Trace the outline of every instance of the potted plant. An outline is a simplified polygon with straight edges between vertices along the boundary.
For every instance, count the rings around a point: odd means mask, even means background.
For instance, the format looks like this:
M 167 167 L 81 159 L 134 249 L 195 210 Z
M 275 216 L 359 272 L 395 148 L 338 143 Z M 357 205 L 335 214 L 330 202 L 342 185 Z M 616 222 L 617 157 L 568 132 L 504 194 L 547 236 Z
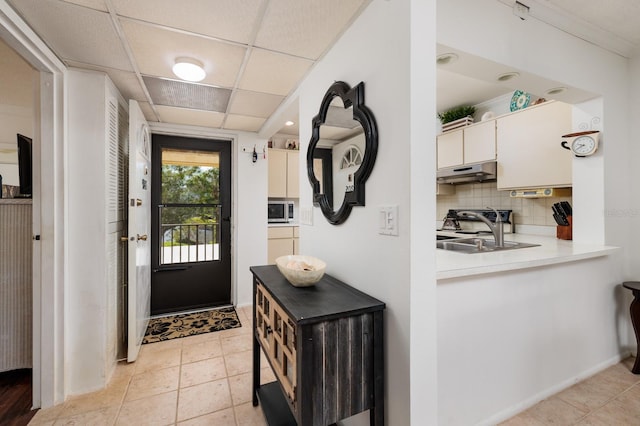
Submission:
M 465 118 L 469 116 L 472 117 L 473 122 L 473 115 L 476 110 L 474 106 L 458 106 L 442 113 L 438 113 L 438 117 L 443 125 L 457 120 Z

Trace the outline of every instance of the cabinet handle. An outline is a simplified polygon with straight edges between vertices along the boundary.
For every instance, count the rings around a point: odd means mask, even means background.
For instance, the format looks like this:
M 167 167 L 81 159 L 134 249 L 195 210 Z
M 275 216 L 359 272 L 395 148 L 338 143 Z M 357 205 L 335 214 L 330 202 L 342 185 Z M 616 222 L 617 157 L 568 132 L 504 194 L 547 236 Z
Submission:
M 267 335 L 271 334 L 273 331 L 271 326 L 267 326 L 265 330 Z

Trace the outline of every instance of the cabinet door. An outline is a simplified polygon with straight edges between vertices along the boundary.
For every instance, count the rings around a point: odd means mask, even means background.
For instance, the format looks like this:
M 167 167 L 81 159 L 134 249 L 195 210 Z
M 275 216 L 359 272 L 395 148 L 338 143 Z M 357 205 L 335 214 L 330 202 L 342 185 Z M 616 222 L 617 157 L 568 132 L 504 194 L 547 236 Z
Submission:
M 269 150 L 268 165 L 268 197 L 287 198 L 287 151 Z
M 281 256 L 294 254 L 293 238 L 287 238 L 283 239 L 268 239 L 268 264 L 275 264 L 275 259 Z
M 437 137 L 437 167 L 440 168 L 455 166 L 463 164 L 463 130 L 457 130 L 445 133 Z
M 287 198 L 299 198 L 299 152 L 287 152 Z
M 498 162 L 497 179 L 497 189 L 555 187 L 561 187 L 572 186 L 572 159 L 570 151 L 563 149 L 560 145 L 562 135 L 571 132 L 572 128 L 571 114 L 571 105 L 559 102 L 548 102 L 497 119 L 497 158 Z
M 468 164 L 494 160 L 496 159 L 496 139 L 495 120 L 491 120 L 483 122 L 464 128 L 464 139 L 463 143 L 464 149 L 464 163 Z

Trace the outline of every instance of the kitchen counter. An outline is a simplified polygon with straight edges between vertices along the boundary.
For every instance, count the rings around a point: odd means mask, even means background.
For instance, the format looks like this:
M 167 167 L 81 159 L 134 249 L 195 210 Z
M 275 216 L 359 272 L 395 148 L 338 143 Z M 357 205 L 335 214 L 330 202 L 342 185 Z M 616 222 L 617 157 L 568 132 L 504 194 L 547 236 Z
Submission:
M 299 223 L 297 222 L 287 222 L 285 223 L 268 223 L 268 227 L 284 227 L 299 226 Z
M 436 248 L 437 271 L 436 276 L 437 280 L 441 280 L 499 272 L 516 270 L 570 262 L 609 255 L 619 249 L 618 247 L 576 243 L 572 241 L 560 240 L 554 237 L 524 234 L 505 234 L 505 241 L 511 241 L 541 244 L 537 247 L 533 247 L 484 253 L 464 254 Z M 462 235 L 444 231 L 438 231 L 438 234 L 460 237 L 471 237 L 474 235 Z M 493 239 L 492 235 L 484 234 L 479 237 Z

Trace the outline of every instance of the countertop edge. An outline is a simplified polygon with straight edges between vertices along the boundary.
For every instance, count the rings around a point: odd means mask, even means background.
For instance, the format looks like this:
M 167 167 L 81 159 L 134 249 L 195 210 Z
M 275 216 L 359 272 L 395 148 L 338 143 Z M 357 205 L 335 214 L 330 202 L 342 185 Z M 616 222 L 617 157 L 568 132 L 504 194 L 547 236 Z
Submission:
M 576 253 L 551 255 L 530 260 L 515 260 L 510 262 L 490 264 L 483 266 L 471 266 L 454 269 L 438 270 L 436 273 L 436 278 L 438 282 L 461 277 L 468 277 L 493 273 L 519 270 L 573 262 L 598 257 L 607 256 L 614 253 L 620 249 L 620 247 L 608 246 L 599 246 Z M 465 254 L 459 256 L 477 256 L 474 254 Z

